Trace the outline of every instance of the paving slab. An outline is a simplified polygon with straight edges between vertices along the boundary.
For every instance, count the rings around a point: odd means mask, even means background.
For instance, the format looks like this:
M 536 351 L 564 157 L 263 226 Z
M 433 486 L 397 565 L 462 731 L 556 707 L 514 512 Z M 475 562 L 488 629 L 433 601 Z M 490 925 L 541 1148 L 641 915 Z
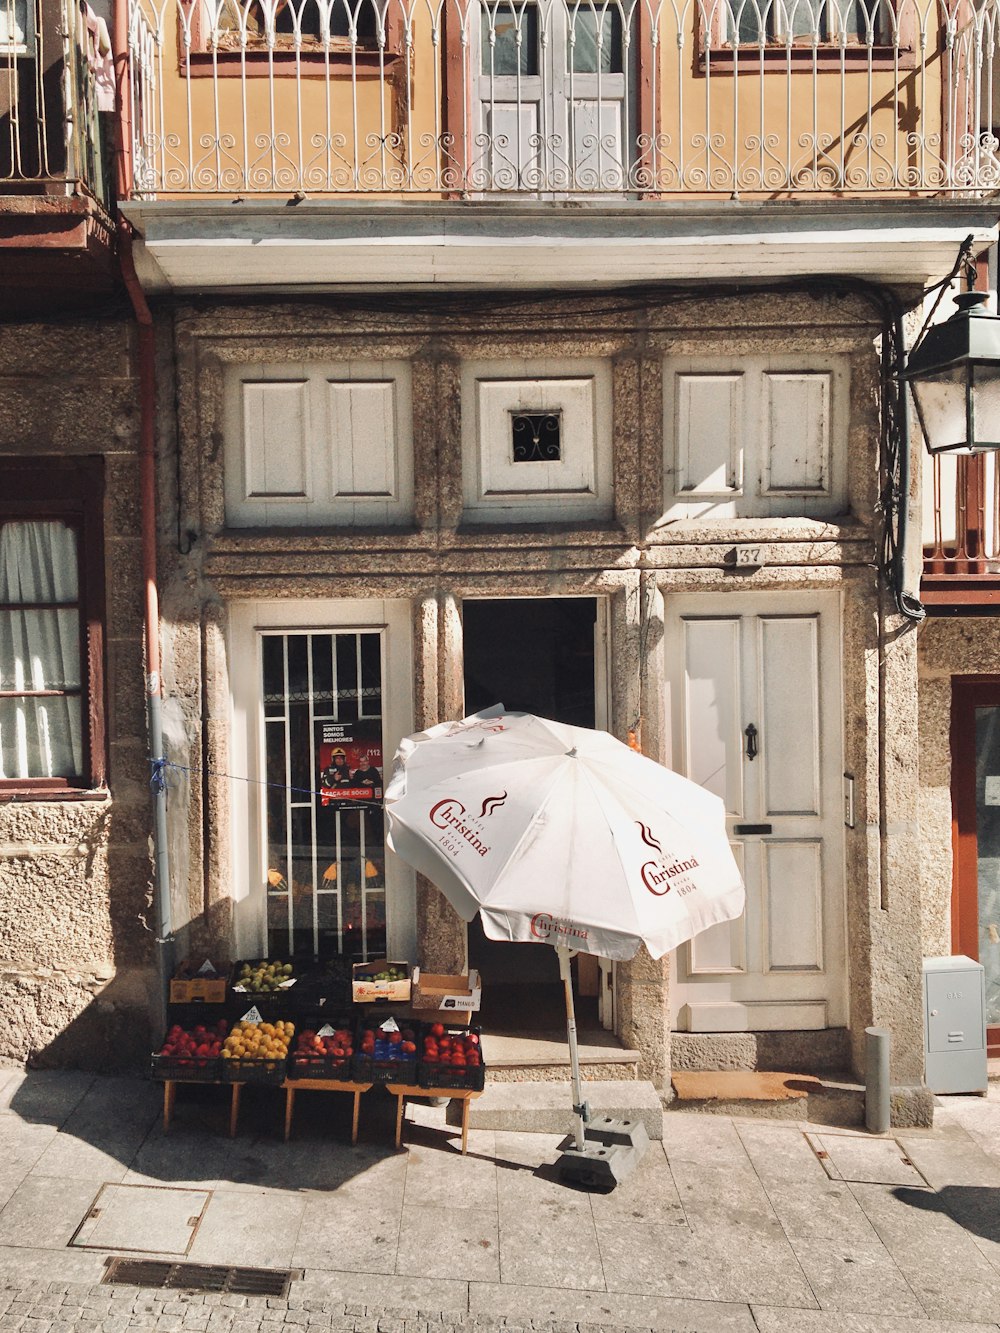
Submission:
M 6 1080 L 0 1092 L 0 1114 L 10 1113 L 27 1122 L 62 1126 L 95 1082 L 96 1075 L 79 1071 L 46 1070 L 32 1071 L 17 1070 L 13 1077 Z
M 999 1326 L 993 1323 L 956 1322 L 950 1319 L 944 1320 L 830 1312 L 796 1311 L 793 1324 L 789 1322 L 788 1312 L 755 1305 L 752 1309 L 759 1333 L 816 1333 L 983 1333 L 986 1329 L 992 1333 Z
M 729 1303 L 758 1301 L 786 1307 L 817 1308 L 818 1304 L 788 1241 L 783 1237 L 764 1240 L 757 1236 L 734 1238 L 731 1232 L 699 1235 L 674 1228 L 651 1225 L 619 1225 L 598 1231 L 607 1290 Z
M 669 1163 L 692 1161 L 703 1165 L 713 1163 L 724 1166 L 734 1162 L 745 1163 L 748 1155 L 733 1122 L 727 1118 L 692 1113 L 668 1112 L 664 1118 L 663 1146 Z
M 592 1291 L 554 1291 L 545 1288 L 473 1282 L 469 1288 L 469 1310 L 474 1315 L 506 1319 L 508 1323 L 526 1325 L 530 1322 L 552 1320 L 575 1323 L 624 1325 L 655 1329 L 659 1333 L 756 1333 L 756 1326 L 747 1305 L 675 1299 L 617 1293 L 613 1295 Z
M 320 1299 L 355 1303 L 370 1306 L 405 1307 L 434 1312 L 447 1312 L 459 1315 L 469 1310 L 469 1283 L 459 1280 L 379 1274 L 313 1268 L 306 1271 L 305 1278 L 292 1282 L 290 1294 L 293 1298 Z
M 92 1205 L 104 1183 L 101 1179 L 81 1180 L 30 1174 L 0 1212 L 0 1246 L 22 1247 L 52 1250 L 66 1247 Z
M 595 1224 L 588 1197 L 562 1187 L 562 1197 L 556 1198 L 547 1195 L 526 1206 L 524 1198 L 501 1192 L 499 1206 L 500 1276 L 503 1282 L 532 1286 L 605 1290 L 606 1286 Z
M 819 1238 L 797 1237 L 791 1240 L 791 1247 L 822 1309 L 849 1312 L 920 1316 L 925 1309 L 886 1249 L 878 1240 L 848 1242 Z
M 949 1213 L 941 1196 L 935 1192 L 895 1187 L 856 1184 L 849 1187 L 854 1198 L 877 1233 L 880 1240 L 897 1264 L 934 1271 L 943 1265 L 952 1273 L 964 1275 L 969 1280 L 995 1278 L 997 1271 L 976 1244 L 975 1236 Z
M 17 1283 L 28 1281 L 92 1284 L 98 1283 L 104 1274 L 105 1255 L 98 1253 L 60 1248 L 55 1252 L 51 1248 L 23 1247 L 12 1248 L 2 1247 L 0 1251 L 0 1284 Z
M 942 1255 L 941 1261 L 936 1265 L 913 1266 L 901 1264 L 901 1271 L 916 1294 L 926 1314 L 940 1319 L 949 1318 L 977 1321 L 1000 1320 L 1000 1272 L 994 1271 L 992 1277 L 971 1276 L 966 1272 L 950 1270 L 946 1256 Z
M 395 1271 L 400 1275 L 473 1281 L 500 1281 L 499 1228 L 497 1208 L 475 1209 L 426 1204 L 404 1206 L 400 1223 Z
M 387 1204 L 380 1198 L 365 1199 L 363 1194 L 350 1195 L 338 1190 L 332 1197 L 312 1196 L 305 1201 L 298 1235 L 289 1260 L 295 1267 L 391 1274 L 395 1273 L 402 1203 L 394 1201 Z
M 173 1127 L 165 1134 L 161 1123 L 155 1122 L 139 1147 L 121 1183 L 128 1185 L 157 1185 L 187 1188 L 213 1189 L 227 1181 L 235 1148 L 233 1141 L 189 1127 Z
M 437 1205 L 478 1210 L 489 1208 L 496 1217 L 498 1190 L 498 1171 L 493 1152 L 484 1152 L 484 1144 L 471 1143 L 469 1154 L 464 1157 L 458 1152 L 427 1141 L 415 1133 L 407 1145 L 404 1197 L 405 1205 Z
M 633 1172 L 611 1192 L 606 1194 L 594 1193 L 589 1196 L 595 1223 L 600 1227 L 620 1222 L 647 1222 L 687 1227 L 687 1219 L 680 1199 L 675 1181 L 660 1144 L 651 1144 L 647 1152 Z
M 705 1165 L 689 1161 L 671 1162 L 671 1170 L 687 1222 L 692 1231 L 713 1231 L 721 1228 L 734 1229 L 745 1237 L 755 1233 L 763 1237 L 781 1235 L 780 1223 L 761 1182 L 748 1160 L 721 1169 L 716 1163 Z
M 213 1193 L 188 1255 L 192 1262 L 229 1264 L 242 1266 L 289 1267 L 306 1204 L 304 1198 L 260 1191 L 255 1193 L 219 1189 Z

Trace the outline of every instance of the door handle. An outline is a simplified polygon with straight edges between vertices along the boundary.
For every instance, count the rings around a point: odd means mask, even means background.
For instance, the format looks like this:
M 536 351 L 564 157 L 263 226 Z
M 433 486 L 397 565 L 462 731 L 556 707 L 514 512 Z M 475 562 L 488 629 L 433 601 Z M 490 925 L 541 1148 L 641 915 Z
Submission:
M 764 835 L 772 833 L 773 829 L 772 824 L 735 824 L 733 827 L 734 834 L 743 835 L 756 834 L 760 834 Z
M 758 732 L 756 726 L 751 722 L 746 728 L 744 732 L 746 739 L 746 758 L 752 762 L 759 752 L 758 739 Z

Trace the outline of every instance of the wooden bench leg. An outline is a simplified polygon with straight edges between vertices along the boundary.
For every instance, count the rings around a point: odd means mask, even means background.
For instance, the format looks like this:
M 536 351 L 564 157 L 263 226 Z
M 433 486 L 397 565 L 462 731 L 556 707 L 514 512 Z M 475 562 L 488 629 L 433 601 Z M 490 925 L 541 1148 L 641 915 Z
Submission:
M 462 1125 L 462 1155 L 466 1155 L 471 1098 L 467 1096 L 463 1100 Z
M 286 1143 L 290 1138 L 294 1105 L 295 1093 L 295 1089 L 290 1083 L 286 1088 L 286 1100 L 285 1117 L 284 1136 Z
M 230 1116 L 229 1135 L 232 1139 L 236 1136 L 238 1123 L 241 1093 L 243 1085 L 240 1083 L 233 1083 L 232 1088 L 231 1109 Z
M 397 1109 L 396 1132 L 395 1145 L 398 1150 L 401 1146 L 403 1117 L 404 1113 L 405 1095 L 400 1092 L 397 1096 Z
M 353 1095 L 354 1099 L 353 1106 L 352 1135 L 352 1145 L 356 1145 L 358 1139 L 359 1125 L 359 1115 L 361 1094 L 360 1091 L 355 1091 Z
M 169 1130 L 172 1118 L 176 1093 L 176 1083 L 172 1080 L 165 1080 L 164 1085 L 163 1118 L 163 1127 L 165 1133 Z

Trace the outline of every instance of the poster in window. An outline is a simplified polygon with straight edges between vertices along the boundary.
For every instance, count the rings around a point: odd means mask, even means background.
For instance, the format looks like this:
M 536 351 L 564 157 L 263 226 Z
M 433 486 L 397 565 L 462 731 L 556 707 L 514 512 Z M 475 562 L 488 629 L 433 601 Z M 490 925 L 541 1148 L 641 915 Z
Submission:
M 364 718 L 345 722 L 323 722 L 317 725 L 321 733 L 317 747 L 318 779 L 321 805 L 335 809 L 350 809 L 362 804 L 381 804 L 383 792 L 381 723 L 379 718 Z

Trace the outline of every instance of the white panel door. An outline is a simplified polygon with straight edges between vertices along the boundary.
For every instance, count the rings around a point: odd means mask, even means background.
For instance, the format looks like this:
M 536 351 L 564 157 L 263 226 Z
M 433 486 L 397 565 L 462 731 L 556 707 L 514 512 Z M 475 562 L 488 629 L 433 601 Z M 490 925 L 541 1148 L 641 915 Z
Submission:
M 845 896 L 842 823 L 842 747 L 839 607 L 836 596 L 790 593 L 769 598 L 681 596 L 667 602 L 668 693 L 673 767 L 720 796 L 726 803 L 728 830 L 747 885 L 747 909 L 741 920 L 707 930 L 679 950 L 672 994 L 674 1027 L 690 1031 L 793 1030 L 846 1024 Z

